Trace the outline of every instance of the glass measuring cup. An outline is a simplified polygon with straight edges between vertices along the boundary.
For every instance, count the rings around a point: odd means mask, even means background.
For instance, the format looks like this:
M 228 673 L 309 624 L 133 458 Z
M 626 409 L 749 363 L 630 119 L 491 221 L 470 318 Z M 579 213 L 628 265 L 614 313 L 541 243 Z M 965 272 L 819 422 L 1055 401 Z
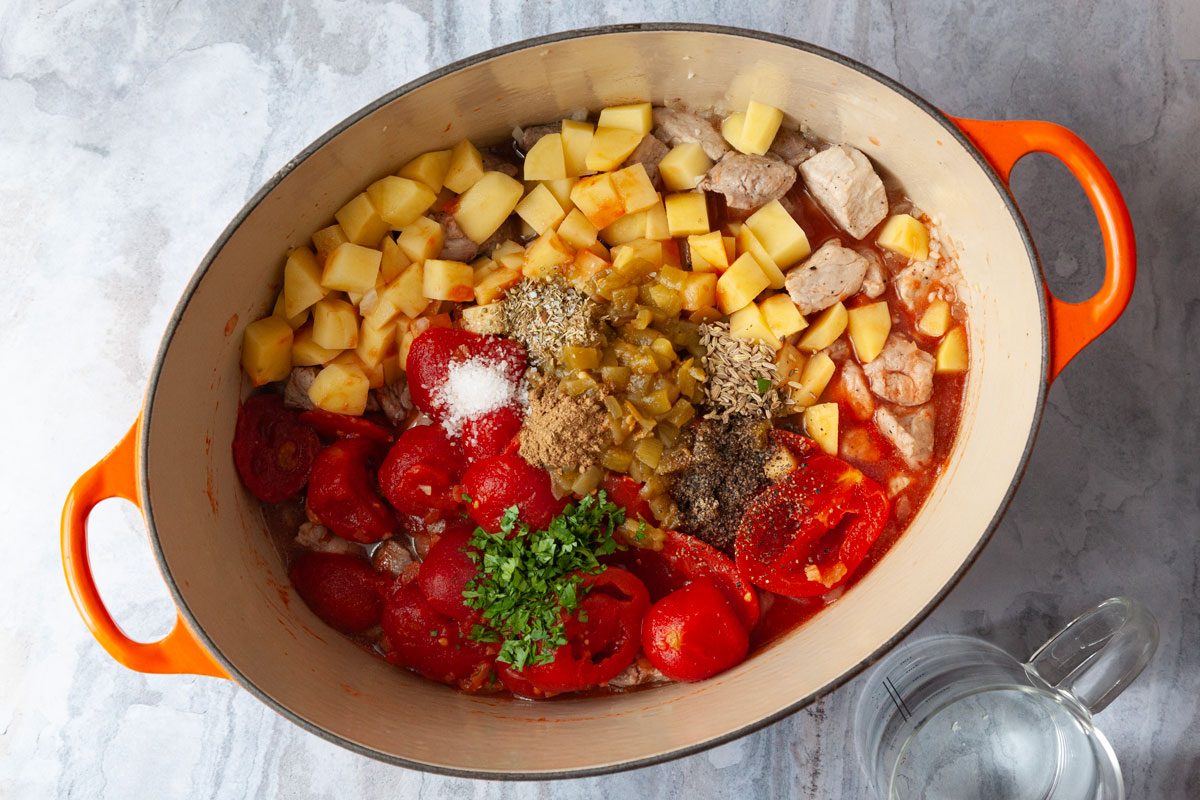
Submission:
M 1153 616 L 1136 601 L 1121 597 L 1107 600 L 1069 623 L 1023 663 L 991 643 L 965 636 L 936 636 L 907 645 L 889 656 L 870 676 L 855 712 L 855 735 L 860 762 L 880 796 L 894 800 L 1120 800 L 1126 797 L 1119 765 L 1110 744 L 1092 722 L 1092 715 L 1102 710 L 1140 673 L 1158 645 L 1158 628 Z

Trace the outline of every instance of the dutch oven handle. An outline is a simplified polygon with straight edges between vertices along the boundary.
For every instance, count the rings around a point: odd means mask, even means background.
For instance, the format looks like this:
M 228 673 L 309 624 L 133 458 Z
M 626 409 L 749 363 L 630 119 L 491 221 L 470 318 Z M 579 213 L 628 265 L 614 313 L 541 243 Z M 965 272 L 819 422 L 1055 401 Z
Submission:
M 128 637 L 115 622 L 104 605 L 91 572 L 87 544 L 88 518 L 93 508 L 104 499 L 121 498 L 141 507 L 137 489 L 137 464 L 136 453 L 140 423 L 135 423 L 112 451 L 77 480 L 67 496 L 61 522 L 61 546 L 66 580 L 76 607 L 95 638 L 113 658 L 129 669 L 145 673 L 192 674 L 228 678 L 228 674 L 199 642 L 179 614 L 172 630 L 160 641 L 148 643 L 138 642 Z
M 1049 379 L 1053 380 L 1072 358 L 1116 321 L 1128 304 L 1133 290 L 1136 270 L 1135 240 L 1131 219 L 1121 194 L 1112 176 L 1096 154 L 1073 132 L 1059 125 L 1042 121 L 991 121 L 950 117 L 953 121 L 979 149 L 1007 186 L 1013 166 L 1024 156 L 1034 152 L 1048 153 L 1062 161 L 1080 183 L 1098 219 L 1106 257 L 1104 284 L 1094 296 L 1079 303 L 1069 303 L 1057 298 L 1046 288 L 1049 316 L 1050 348 Z

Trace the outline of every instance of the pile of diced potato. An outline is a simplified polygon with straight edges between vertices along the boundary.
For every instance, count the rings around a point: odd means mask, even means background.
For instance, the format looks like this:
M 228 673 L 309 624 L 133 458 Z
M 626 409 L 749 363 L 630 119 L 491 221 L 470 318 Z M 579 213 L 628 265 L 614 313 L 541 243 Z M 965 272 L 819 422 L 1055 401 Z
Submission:
M 495 316 L 492 306 L 520 279 L 562 274 L 581 288 L 594 288 L 597 278 L 655 250 L 661 265 L 662 243 L 674 238 L 688 246 L 692 270 L 680 272 L 680 311 L 695 321 L 728 318 L 733 336 L 762 341 L 777 351 L 780 380 L 817 440 L 836 449 L 836 404 L 818 402 L 835 369 L 822 350 L 847 331 L 860 360 L 869 362 L 880 352 L 892 324 L 885 301 L 849 309 L 839 303 L 806 321 L 784 290 L 784 271 L 805 259 L 812 251 L 805 232 L 778 201 L 770 202 L 741 223 L 730 224 L 730 236 L 711 228 L 704 192 L 695 190 L 712 163 L 698 144 L 678 144 L 658 164 L 665 195 L 656 190 L 643 165 L 622 166 L 653 125 L 649 102 L 605 108 L 595 123 L 565 119 L 559 132 L 543 136 L 526 154 L 523 181 L 484 168 L 483 155 L 468 141 L 417 156 L 393 174 L 377 180 L 335 212 L 336 223 L 313 234 L 311 244 L 288 252 L 283 283 L 273 314 L 246 327 L 242 365 L 255 386 L 287 378 L 293 366 L 322 366 L 309 396 L 318 407 L 345 414 L 363 414 L 369 391 L 399 378 L 412 339 L 427 327 L 451 324 L 445 303 L 474 303 L 464 318 L 482 328 Z M 458 228 L 477 244 L 489 239 L 513 212 L 521 219 L 528 246 L 508 240 L 470 264 L 440 259 L 446 231 L 428 212 L 435 207 L 451 209 Z M 762 154 L 769 148 L 784 117 L 779 110 L 753 101 L 745 111 L 729 115 L 721 131 L 740 152 Z M 965 338 L 944 304 L 932 306 L 921 322 L 922 333 L 944 337 L 937 358 L 939 372 L 962 371 L 966 366 Z M 909 215 L 895 215 L 884 227 L 877 243 L 916 261 L 928 257 L 928 229 Z

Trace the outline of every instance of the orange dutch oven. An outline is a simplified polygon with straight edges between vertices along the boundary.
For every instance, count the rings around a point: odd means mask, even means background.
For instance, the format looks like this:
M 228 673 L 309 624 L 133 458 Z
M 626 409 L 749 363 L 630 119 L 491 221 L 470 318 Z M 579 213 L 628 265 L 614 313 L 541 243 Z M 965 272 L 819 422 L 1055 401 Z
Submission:
M 1126 207 L 1108 170 L 1080 138 L 1058 125 L 1033 121 L 982 121 L 949 117 L 894 81 L 834 52 L 774 35 L 719 27 L 670 24 L 621 26 L 553 35 L 499 48 L 438 70 L 374 102 L 310 145 L 256 194 L 208 252 L 168 325 L 137 423 L 111 452 L 74 484 L 62 515 L 62 547 L 66 577 L 78 609 L 98 641 L 118 662 L 138 672 L 202 674 L 232 680 L 305 729 L 365 755 L 404 766 L 465 776 L 515 778 L 577 776 L 649 764 L 718 744 L 782 718 L 849 679 L 912 629 L 952 587 L 984 545 L 1016 488 L 1037 430 L 1048 385 L 1077 353 L 1113 323 L 1129 302 L 1135 275 L 1134 236 Z M 681 101 L 694 107 L 742 107 L 751 97 L 777 106 L 827 140 L 851 143 L 896 177 L 919 207 L 936 217 L 959 251 L 973 360 L 966 384 L 961 430 L 944 474 L 905 534 L 867 575 L 821 613 L 728 672 L 703 683 L 669 685 L 638 692 L 536 703 L 461 694 L 393 667 L 324 627 L 293 594 L 256 502 L 239 484 L 229 451 L 239 398 L 245 391 L 238 361 L 244 325 L 267 313 L 280 279 L 281 253 L 301 243 L 350 197 L 415 154 L 462 140 L 501 141 L 516 126 L 560 118 L 574 110 L 636 100 Z M 1006 184 L 1014 163 L 1033 151 L 1057 156 L 1079 180 L 1099 220 L 1106 260 L 1103 286 L 1084 303 L 1066 303 L 1049 294 L 1029 233 Z M 140 644 L 124 634 L 103 605 L 89 568 L 86 520 L 98 501 L 123 497 L 141 508 L 155 555 L 180 613 L 172 631 L 160 641 Z

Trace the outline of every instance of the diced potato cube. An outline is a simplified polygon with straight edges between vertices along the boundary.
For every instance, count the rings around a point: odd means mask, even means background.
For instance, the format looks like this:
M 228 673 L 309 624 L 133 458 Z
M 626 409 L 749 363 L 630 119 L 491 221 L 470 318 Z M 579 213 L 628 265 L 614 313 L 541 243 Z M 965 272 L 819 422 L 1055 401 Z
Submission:
M 876 241 L 879 246 L 914 261 L 925 261 L 929 254 L 929 231 L 921 222 L 908 214 L 897 214 L 889 218 L 882 228 Z
M 313 341 L 322 348 L 339 350 L 352 349 L 358 345 L 358 337 L 359 317 L 354 307 L 348 302 L 328 296 L 313 306 Z
M 589 122 L 566 119 L 562 123 L 562 142 L 567 176 L 572 177 L 578 177 L 588 171 L 586 164 L 586 158 L 589 151 L 594 133 L 594 126 Z
M 951 313 L 951 308 L 948 302 L 940 298 L 933 300 L 919 321 L 917 327 L 920 332 L 931 337 L 942 337 L 949 328 L 952 320 Z
M 483 177 L 484 172 L 481 154 L 469 140 L 462 140 L 452 149 L 450 161 L 443 182 L 444 187 L 458 194 L 464 193 Z
M 722 236 L 722 242 L 725 248 L 727 256 L 727 260 L 730 264 L 737 256 L 736 236 Z
M 714 271 L 723 272 L 730 266 L 720 231 L 714 231 L 703 235 L 692 235 L 688 237 L 687 243 L 694 270 L 701 271 Z M 701 260 L 705 269 L 700 269 L 697 265 L 697 259 Z
M 311 325 L 306 325 L 295 332 L 291 352 L 291 362 L 293 366 L 316 366 L 325 364 L 337 357 L 343 351 L 336 349 L 328 349 L 316 344 L 312 339 L 313 330 Z
M 565 179 L 567 175 L 562 137 L 561 133 L 543 135 L 530 149 L 526 156 L 524 163 L 524 181 L 543 181 Z
M 400 229 L 414 221 L 433 205 L 437 194 L 421 182 L 407 178 L 394 176 L 387 176 L 368 186 L 366 193 L 381 218 L 394 229 Z
M 318 408 L 336 413 L 359 416 L 365 411 L 370 384 L 368 377 L 360 366 L 342 363 L 331 363 L 323 368 L 317 375 L 310 387 L 308 393 L 310 399 Z
M 547 230 L 526 248 L 525 260 L 522 271 L 525 276 L 533 278 L 542 278 L 559 272 L 559 266 L 572 262 L 575 254 L 574 250 L 560 238 L 554 230 Z
M 321 284 L 325 289 L 361 293 L 365 293 L 376 286 L 382 255 L 381 251 L 351 243 L 347 243 L 338 247 L 327 259 L 321 279 Z
M 298 314 L 288 318 L 285 312 L 285 297 L 283 292 L 279 292 L 273 307 L 272 316 L 282 319 L 294 330 L 300 327 L 307 321 L 309 314 L 307 308 Z
M 412 261 L 419 262 L 429 258 L 435 258 L 441 251 L 444 245 L 444 230 L 439 223 L 428 217 L 420 217 L 412 223 L 401 229 L 397 243 L 406 256 Z
M 645 168 L 640 162 L 611 173 L 613 183 L 624 204 L 626 213 L 631 213 L 648 209 L 660 200 L 660 195 L 654 188 L 653 184 Z
M 647 262 L 653 267 L 661 267 L 664 262 L 664 250 L 661 242 L 639 238 L 613 248 L 613 268 L 619 272 L 623 272 L 629 262 L 638 259 Z
M 782 339 L 805 328 L 807 323 L 796 305 L 786 293 L 780 293 L 767 298 L 760 303 L 759 308 L 767 326 L 776 337 Z
M 811 248 L 805 232 L 778 200 L 774 200 L 759 209 L 746 220 L 744 227 L 750 229 L 774 262 L 780 269 L 785 269 L 805 258 L 811 253 Z
M 668 194 L 664 201 L 667 215 L 668 229 L 673 237 L 679 237 L 709 233 L 709 225 L 706 197 L 702 191 Z
M 716 287 L 717 304 L 723 314 L 731 314 L 743 308 L 754 300 L 756 296 L 768 287 L 769 281 L 753 256 L 747 253 L 739 257 L 719 278 Z
M 585 160 L 586 171 L 602 171 L 613 170 L 620 166 L 638 146 L 644 135 L 622 128 L 598 126 L 595 130 Z
M 524 194 L 524 186 L 518 181 L 502 173 L 493 171 L 486 173 L 461 196 L 454 217 L 465 234 L 474 242 L 481 243 L 488 239 L 512 213 Z
M 570 198 L 570 194 L 575 185 L 578 181 L 578 178 L 572 177 L 562 179 L 543 181 L 542 184 L 552 195 L 565 213 L 569 212 L 575 207 Z
M 474 289 L 475 299 L 478 304 L 483 305 L 493 303 L 503 296 L 506 290 L 517 283 L 522 277 L 521 269 L 516 267 L 507 267 L 501 266 L 478 282 Z
M 741 225 L 736 236 L 739 252 L 751 254 L 762 269 L 771 289 L 783 289 L 785 282 L 785 278 L 781 270 L 772 257 L 748 225 Z
M 287 378 L 291 371 L 292 359 L 293 329 L 286 321 L 278 317 L 270 316 L 249 324 L 244 332 L 241 361 L 243 368 L 255 386 L 260 386 Z
M 334 216 L 350 241 L 358 245 L 376 246 L 382 237 L 388 232 L 389 226 L 380 216 L 367 194 L 363 192 L 352 199 L 337 211 Z
M 558 226 L 557 233 L 562 240 L 578 250 L 586 249 L 596 242 L 598 232 L 580 209 L 574 208 Z
M 665 241 L 672 238 L 667 220 L 664 204 L 661 199 L 645 210 L 646 231 L 645 237 L 652 240 Z
M 698 143 L 685 143 L 674 146 L 659 163 L 659 172 L 665 188 L 671 191 L 686 191 L 694 189 L 712 166 L 713 162 Z
M 748 104 L 738 136 L 738 142 L 732 144 L 743 153 L 758 155 L 764 155 L 769 149 L 783 120 L 783 113 L 777 108 L 752 100 Z
M 816 442 L 826 454 L 836 456 L 838 452 L 838 428 L 839 424 L 837 403 L 822 403 L 805 409 L 804 420 L 806 434 Z
M 490 274 L 501 267 L 492 259 L 485 256 L 480 256 L 470 263 L 474 273 L 474 282 L 477 284 Z
M 424 262 L 422 294 L 428 299 L 458 302 L 468 302 L 474 299 L 474 271 L 469 264 L 460 261 L 429 259 Z
M 565 217 L 565 213 L 558 201 L 544 184 L 540 184 L 533 188 L 517 205 L 515 211 L 519 217 L 527 223 L 539 235 L 558 224 Z
M 722 122 L 721 129 L 722 136 L 736 149 L 740 150 L 740 139 L 745 120 L 745 112 L 733 112 L 726 117 Z
M 497 335 L 506 333 L 507 329 L 503 305 L 502 303 L 493 303 L 486 305 L 474 305 L 463 308 L 461 322 L 464 329 L 483 335 Z
M 305 247 L 289 250 L 284 270 L 284 313 L 289 317 L 295 317 L 321 299 L 329 292 L 321 285 L 322 272 L 312 251 Z
M 746 339 L 767 344 L 777 351 L 781 345 L 780 341 L 771 331 L 764 320 L 759 307 L 751 303 L 731 314 L 729 319 L 730 335 L 736 338 Z
M 601 110 L 597 124 L 599 128 L 607 127 L 624 129 L 632 131 L 644 136 L 650 132 L 653 126 L 651 104 L 647 102 L 637 103 L 608 107 Z
M 829 354 L 819 351 L 806 361 L 800 375 L 801 390 L 796 398 L 799 405 L 806 407 L 814 404 L 818 401 L 830 382 L 836 370 L 836 366 Z
M 399 170 L 398 175 L 407 178 L 421 182 L 436 194 L 441 191 L 452 159 L 452 151 L 448 149 L 427 152 L 414 158 Z
M 588 290 L 591 282 L 608 270 L 610 266 L 609 262 L 589 250 L 580 250 L 576 254 L 572 263 L 567 269 L 568 277 L 574 287 L 581 290 Z
M 607 227 L 625 214 L 624 203 L 609 174 L 603 173 L 598 175 L 581 178 L 571 190 L 571 200 L 598 230 Z
M 969 364 L 966 336 L 964 328 L 960 326 L 954 328 L 948 332 L 939 344 L 936 352 L 935 373 L 940 374 L 954 374 L 966 372 Z
M 429 300 L 423 295 L 424 281 L 424 262 L 417 262 L 406 268 L 396 280 L 389 284 L 381 298 L 381 302 L 384 297 L 395 306 L 398 311 L 407 317 L 415 319 L 429 306 Z
M 521 245 L 511 240 L 507 240 L 494 248 L 492 254 L 492 258 L 502 267 L 511 267 L 519 270 L 524 262 L 524 254 L 525 248 Z
M 385 236 L 382 240 L 382 256 L 380 266 L 380 274 L 383 281 L 390 283 L 413 261 L 396 242 L 391 236 Z
M 807 352 L 815 352 L 826 348 L 839 338 L 845 330 L 848 324 L 848 314 L 844 305 L 840 302 L 823 310 L 812 320 L 797 344 L 798 349 Z
M 338 223 L 316 231 L 311 237 L 317 254 L 327 255 L 335 250 L 342 244 L 351 241 Z
M 695 311 L 716 305 L 716 289 L 718 277 L 715 272 L 692 272 L 687 274 L 681 294 L 684 309 L 688 311 Z
M 389 323 L 377 328 L 364 319 L 360 327 L 359 340 L 354 353 L 365 365 L 373 367 L 381 363 L 389 352 L 394 348 L 397 329 L 396 325 Z
M 848 310 L 848 335 L 859 362 L 865 364 L 873 360 L 881 351 L 891 330 L 891 314 L 886 300 L 873 303 Z
M 600 231 L 598 236 L 611 245 L 617 245 L 640 239 L 645 238 L 647 211 L 624 215 Z

